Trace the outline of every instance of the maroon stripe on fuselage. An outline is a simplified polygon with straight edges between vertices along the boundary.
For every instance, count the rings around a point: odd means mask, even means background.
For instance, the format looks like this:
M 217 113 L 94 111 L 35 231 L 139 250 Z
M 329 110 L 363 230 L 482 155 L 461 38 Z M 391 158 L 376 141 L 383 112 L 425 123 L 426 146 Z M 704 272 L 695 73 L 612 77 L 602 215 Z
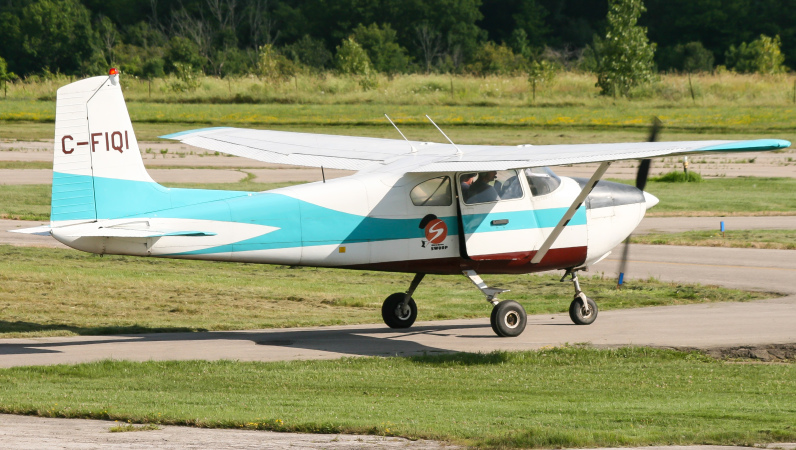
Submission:
M 443 275 L 452 274 L 460 274 L 464 270 L 474 270 L 481 274 L 521 274 L 576 267 L 583 263 L 586 257 L 587 246 L 551 249 L 539 264 L 531 264 L 530 261 L 537 251 L 508 253 L 491 255 L 479 255 L 477 260 L 472 260 L 460 258 L 447 258 L 401 261 L 397 261 L 347 266 L 342 266 L 346 268 L 368 270 L 414 273 L 439 274 Z

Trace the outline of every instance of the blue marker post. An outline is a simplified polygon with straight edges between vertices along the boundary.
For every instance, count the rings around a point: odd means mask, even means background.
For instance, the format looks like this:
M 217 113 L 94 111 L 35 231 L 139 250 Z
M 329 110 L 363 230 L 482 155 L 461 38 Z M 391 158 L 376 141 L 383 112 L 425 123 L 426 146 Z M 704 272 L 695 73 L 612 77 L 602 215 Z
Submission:
M 725 223 L 726 222 L 722 221 L 720 223 L 720 229 L 723 239 L 725 236 Z

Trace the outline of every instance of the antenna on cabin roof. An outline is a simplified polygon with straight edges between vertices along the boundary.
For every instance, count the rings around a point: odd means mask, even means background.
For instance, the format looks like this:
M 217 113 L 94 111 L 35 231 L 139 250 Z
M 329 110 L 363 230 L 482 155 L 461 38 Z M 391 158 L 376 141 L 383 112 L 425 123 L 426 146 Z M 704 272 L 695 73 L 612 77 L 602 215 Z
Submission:
M 398 132 L 409 144 L 411 148 L 411 153 L 417 153 L 418 151 L 413 145 L 406 137 L 397 126 L 389 117 L 386 113 L 384 114 L 387 119 L 395 128 Z
M 461 150 L 440 128 L 428 115 L 425 115 L 425 116 L 451 144 L 455 147 L 457 151 L 457 155 L 461 156 L 463 153 Z

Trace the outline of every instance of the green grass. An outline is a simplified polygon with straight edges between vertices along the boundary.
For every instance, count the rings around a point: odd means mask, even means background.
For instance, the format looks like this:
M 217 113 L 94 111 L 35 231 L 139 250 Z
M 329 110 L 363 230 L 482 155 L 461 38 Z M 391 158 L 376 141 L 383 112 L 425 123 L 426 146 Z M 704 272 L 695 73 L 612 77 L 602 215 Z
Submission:
M 0 161 L 0 169 L 47 169 L 51 170 L 53 166 L 53 162 L 35 161 Z
M 400 126 L 429 127 L 424 115 L 428 113 L 441 127 L 497 126 L 526 131 L 542 128 L 603 131 L 618 129 L 636 130 L 643 135 L 649 126 L 651 115 L 658 115 L 664 123 L 665 130 L 702 133 L 772 133 L 781 139 L 793 134 L 792 124 L 796 122 L 796 107 L 788 104 L 761 107 L 738 105 L 732 108 L 708 106 L 675 106 L 659 109 L 655 105 L 630 103 L 587 106 L 573 105 L 540 107 L 518 106 L 405 105 L 389 103 L 339 105 L 310 104 L 304 105 L 262 104 L 232 105 L 129 102 L 127 106 L 134 123 L 171 124 L 197 128 L 209 125 L 218 126 L 261 127 L 272 128 L 284 126 L 375 126 L 387 128 L 383 114 L 387 113 Z M 0 122 L 54 123 L 55 102 L 25 101 L 0 102 Z
M 557 448 L 703 444 L 742 445 L 796 441 L 796 364 L 741 364 L 712 360 L 697 354 L 663 350 L 626 348 L 614 350 L 562 348 L 534 352 L 442 355 L 405 358 L 346 358 L 341 360 L 262 363 L 219 361 L 150 362 L 140 363 L 115 361 L 40 367 L 23 367 L 0 370 L 0 412 L 55 417 L 80 417 L 141 423 L 324 433 L 356 433 L 438 439 L 472 446 Z
M 172 87 L 175 81 L 172 77 L 149 81 L 121 75 L 121 83 L 130 102 L 229 104 L 246 105 L 256 103 L 287 104 L 360 104 L 382 103 L 412 105 L 503 105 L 522 106 L 611 105 L 629 103 L 676 106 L 694 106 L 783 105 L 792 104 L 793 76 L 768 76 L 725 73 L 684 75 L 661 73 L 656 82 L 633 89 L 630 100 L 599 96 L 594 73 L 563 72 L 556 75 L 555 81 L 538 87 L 536 102 L 532 100 L 531 87 L 525 76 L 490 76 L 482 77 L 467 75 L 429 74 L 398 75 L 391 77 L 376 75 L 374 89 L 363 90 L 356 77 L 341 76 L 330 73 L 315 75 L 301 75 L 285 80 L 264 80 L 253 77 L 201 78 L 198 89 L 185 93 L 176 93 Z M 72 77 L 54 75 L 46 79 L 30 80 L 8 84 L 8 101 L 54 100 L 57 88 L 77 80 Z M 690 84 L 696 96 L 696 101 L 691 99 Z
M 49 221 L 50 211 L 51 193 L 52 185 L 0 185 L 0 218 L 7 219 Z
M 737 177 L 739 178 L 727 178 L 709 179 L 701 183 L 674 183 L 649 181 L 645 190 L 658 197 L 660 201 L 655 207 L 647 212 L 647 216 L 664 216 L 749 215 L 796 214 L 796 178 Z
M 796 249 L 796 230 L 730 230 L 723 234 L 719 231 L 693 231 L 678 233 L 654 233 L 632 236 L 631 241 L 635 243 L 659 245 L 676 245 L 722 247 L 774 249 L 786 249 L 791 250 Z
M 676 183 L 693 182 L 699 183 L 705 181 L 702 176 L 698 173 L 690 170 L 687 174 L 680 170 L 674 170 L 660 176 L 650 178 L 649 181 L 660 182 Z
M 381 323 L 381 304 L 389 294 L 406 290 L 413 275 L 380 272 L 181 260 L 115 256 L 102 257 L 70 250 L 0 246 L 0 337 L 107 334 L 238 329 Z M 776 294 L 746 292 L 709 286 L 663 282 L 652 279 L 628 282 L 623 290 L 616 290 L 616 279 L 597 276 L 581 278 L 584 290 L 605 310 L 636 307 L 723 301 L 746 301 L 771 297 Z M 419 306 L 418 321 L 463 318 L 483 318 L 485 323 L 492 307 L 467 279 L 461 276 L 428 276 L 413 295 Z M 571 283 L 560 283 L 558 275 L 504 275 L 486 277 L 488 283 L 512 289 L 505 297 L 519 301 L 530 314 L 567 312 L 573 293 Z
M 114 425 L 107 430 L 112 433 L 119 432 L 125 432 L 146 431 L 159 430 L 162 428 L 156 424 L 151 424 L 137 425 L 130 423 L 126 423 L 128 424 Z

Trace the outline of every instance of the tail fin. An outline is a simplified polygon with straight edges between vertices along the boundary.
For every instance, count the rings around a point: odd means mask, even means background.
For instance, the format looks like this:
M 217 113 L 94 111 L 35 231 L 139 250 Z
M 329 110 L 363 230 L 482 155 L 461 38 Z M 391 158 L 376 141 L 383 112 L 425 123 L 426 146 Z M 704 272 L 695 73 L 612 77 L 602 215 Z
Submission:
M 117 75 L 88 78 L 65 86 L 57 90 L 51 217 L 51 226 L 94 221 L 100 219 L 124 217 L 150 211 L 152 201 L 167 200 L 168 190 L 156 184 L 145 170 L 138 145 L 126 107 Z

